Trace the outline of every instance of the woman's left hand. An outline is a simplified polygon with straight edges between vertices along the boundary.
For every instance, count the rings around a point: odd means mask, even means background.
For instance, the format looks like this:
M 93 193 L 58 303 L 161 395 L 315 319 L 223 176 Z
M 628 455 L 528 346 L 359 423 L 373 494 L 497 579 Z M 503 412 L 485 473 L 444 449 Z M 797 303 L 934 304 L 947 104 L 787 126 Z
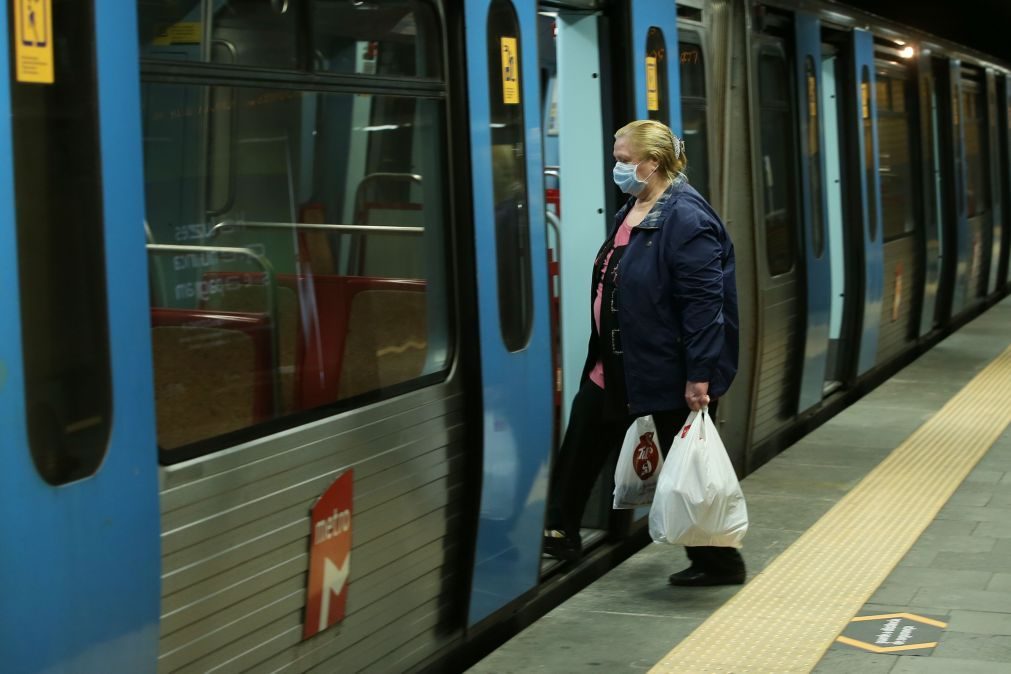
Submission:
M 685 390 L 685 399 L 688 406 L 692 411 L 697 411 L 709 405 L 710 400 L 708 393 L 709 382 L 694 382 L 688 381 Z

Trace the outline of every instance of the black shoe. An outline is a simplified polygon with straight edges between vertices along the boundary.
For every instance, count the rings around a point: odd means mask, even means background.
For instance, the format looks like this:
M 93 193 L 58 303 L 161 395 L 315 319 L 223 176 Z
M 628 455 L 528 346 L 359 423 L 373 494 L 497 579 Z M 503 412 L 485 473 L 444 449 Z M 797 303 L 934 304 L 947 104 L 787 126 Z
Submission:
M 582 550 L 581 537 L 577 534 L 573 535 L 563 532 L 555 530 L 545 532 L 543 543 L 543 554 L 562 560 L 571 562 L 578 561 L 582 555 Z
M 728 574 L 711 572 L 693 567 L 670 575 L 669 579 L 670 585 L 679 586 L 694 587 L 728 585 L 742 585 L 745 580 L 745 572 L 733 573 Z

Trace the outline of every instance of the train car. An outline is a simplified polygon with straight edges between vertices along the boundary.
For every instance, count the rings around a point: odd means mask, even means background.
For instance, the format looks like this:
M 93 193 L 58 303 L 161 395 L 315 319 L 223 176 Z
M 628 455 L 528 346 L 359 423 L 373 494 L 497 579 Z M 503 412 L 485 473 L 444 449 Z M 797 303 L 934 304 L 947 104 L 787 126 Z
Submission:
M 605 474 L 584 516 L 584 560 L 567 566 L 540 555 L 551 462 L 580 376 L 589 321 L 587 272 L 620 197 L 610 179 L 612 131 L 633 118 L 659 119 L 685 138 L 690 180 L 724 217 L 736 246 L 743 340 L 739 376 L 718 410 L 721 434 L 742 477 L 1008 292 L 1011 68 L 997 59 L 832 2 L 776 0 L 563 0 L 548 2 L 405 0 L 42 0 L 12 3 L 2 23 L 6 81 L 0 88 L 0 187 L 4 323 L 0 323 L 0 529 L 4 578 L 0 661 L 8 671 L 404 671 L 457 668 L 617 563 L 646 540 L 645 511 L 614 513 Z

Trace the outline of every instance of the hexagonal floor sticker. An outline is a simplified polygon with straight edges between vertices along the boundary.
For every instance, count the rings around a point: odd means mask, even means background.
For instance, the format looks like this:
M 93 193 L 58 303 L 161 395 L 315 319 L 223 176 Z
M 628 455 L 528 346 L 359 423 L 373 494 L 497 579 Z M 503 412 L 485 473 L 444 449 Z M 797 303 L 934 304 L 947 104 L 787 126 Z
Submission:
M 837 637 L 835 645 L 845 648 L 855 648 L 867 652 L 882 654 L 929 656 L 937 645 L 943 632 L 947 626 L 948 616 L 922 615 L 904 612 L 859 615 L 853 618 L 841 635 Z

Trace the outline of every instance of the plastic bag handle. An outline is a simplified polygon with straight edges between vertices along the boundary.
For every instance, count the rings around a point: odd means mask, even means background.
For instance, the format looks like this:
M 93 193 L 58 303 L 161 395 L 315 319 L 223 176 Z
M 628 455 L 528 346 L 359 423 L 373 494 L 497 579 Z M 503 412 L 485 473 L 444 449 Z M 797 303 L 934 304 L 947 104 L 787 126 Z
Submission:
M 708 406 L 706 405 L 699 410 L 699 421 L 700 433 L 699 437 L 704 441 L 706 440 L 706 431 L 705 416 L 708 415 Z

